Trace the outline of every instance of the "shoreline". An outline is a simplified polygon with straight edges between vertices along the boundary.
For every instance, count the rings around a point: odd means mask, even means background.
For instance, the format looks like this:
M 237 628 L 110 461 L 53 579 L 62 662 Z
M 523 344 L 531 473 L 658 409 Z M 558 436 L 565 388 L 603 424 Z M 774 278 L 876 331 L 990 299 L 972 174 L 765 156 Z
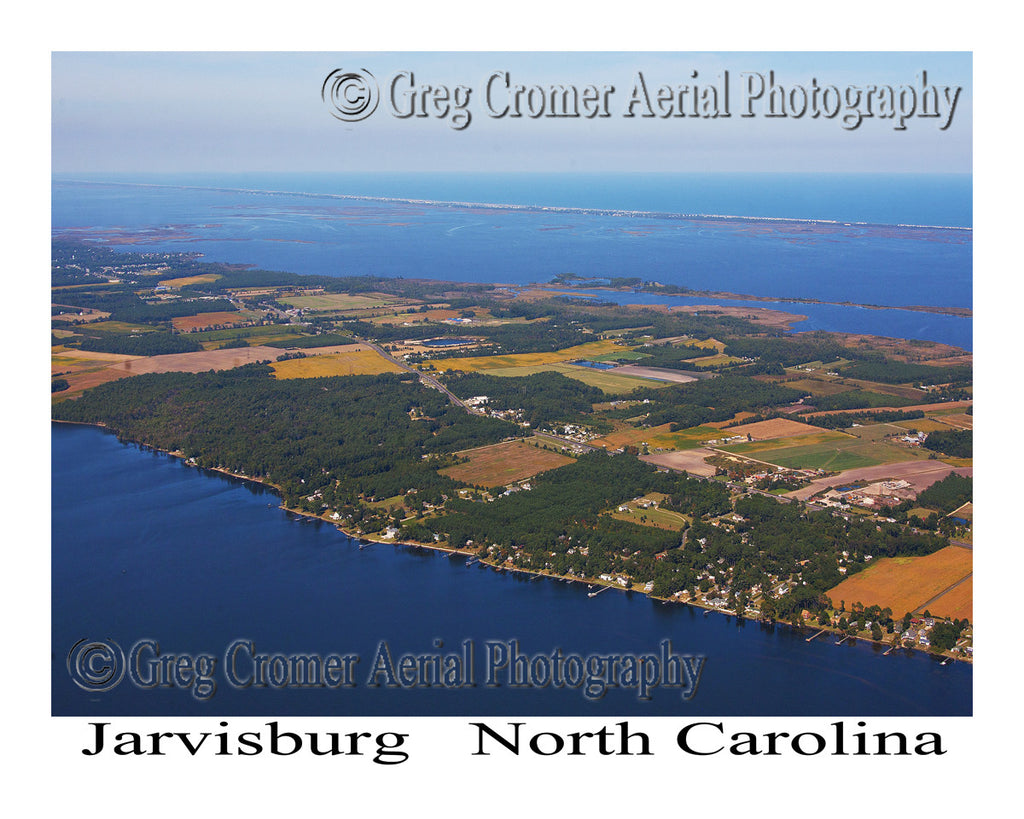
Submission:
M 361 534 L 348 531 L 337 521 L 324 514 L 318 514 L 288 507 L 282 502 L 276 507 L 295 516 L 327 523 L 350 539 L 360 543 L 360 550 L 366 545 L 381 545 L 402 546 L 414 549 L 429 549 L 449 555 L 465 556 L 498 572 L 530 575 L 531 579 L 544 578 L 562 582 L 587 584 L 589 588 L 599 588 L 595 595 L 608 589 L 644 595 L 654 603 L 690 606 L 707 614 L 714 613 L 767 625 L 790 628 L 799 633 L 810 631 L 815 635 L 806 641 L 810 642 L 823 632 L 833 636 L 840 634 L 846 635 L 837 645 L 847 640 L 864 642 L 891 650 L 892 644 L 857 635 L 847 635 L 834 627 L 814 624 L 796 625 L 788 622 L 749 617 L 733 610 L 706 605 L 697 600 L 660 597 L 648 592 L 595 578 L 591 579 L 497 564 L 475 552 L 448 545 L 422 543 L 374 537 L 375 533 Z M 188 467 L 213 472 L 231 479 L 257 484 L 272 491 L 281 499 L 280 487 L 266 480 L 238 474 L 223 468 L 203 466 L 190 462 L 190 458 L 180 451 L 171 451 L 134 441 L 126 441 L 118 437 L 119 442 L 176 458 Z M 938 654 L 898 645 L 896 649 L 913 654 L 922 653 L 935 659 L 943 658 L 943 662 L 961 662 L 973 666 L 973 659 L 955 657 L 947 652 Z M 51 423 L 99 428 L 115 436 L 115 432 L 105 424 L 51 419 Z M 888 650 L 882 656 L 890 654 Z
M 759 222 L 836 227 L 879 227 L 915 230 L 946 230 L 973 233 L 973 227 L 870 222 L 790 217 L 749 216 L 729 214 L 690 213 L 543 205 L 425 199 L 405 197 L 390 197 L 354 194 L 324 193 L 193 185 L 176 185 L 159 183 L 68 179 L 51 179 L 52 184 L 102 185 L 266 195 L 362 201 L 446 208 L 459 208 L 586 215 L 689 220 Z
M 654 289 L 650 289 L 596 285 L 553 283 L 536 283 L 528 286 L 540 290 L 551 290 L 559 288 L 573 292 L 580 290 L 592 290 L 608 292 L 683 298 L 716 299 L 735 301 L 750 301 L 768 303 L 802 304 L 849 307 L 880 311 L 889 310 L 899 310 L 913 312 L 919 312 L 973 319 L 973 308 L 918 305 L 905 305 L 901 306 L 868 304 L 845 301 L 830 301 L 811 298 L 761 296 L 718 291 L 692 290 L 685 292 L 664 292 Z

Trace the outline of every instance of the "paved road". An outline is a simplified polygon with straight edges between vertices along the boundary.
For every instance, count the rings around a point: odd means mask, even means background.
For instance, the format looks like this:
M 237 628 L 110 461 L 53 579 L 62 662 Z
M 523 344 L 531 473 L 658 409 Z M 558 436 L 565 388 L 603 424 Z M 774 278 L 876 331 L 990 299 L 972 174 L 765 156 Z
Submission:
M 444 393 L 454 404 L 471 413 L 480 414 L 473 408 L 467 405 L 450 391 L 436 378 L 420 371 L 403 361 L 393 356 L 378 345 L 368 340 L 353 337 L 356 341 L 369 347 L 386 359 L 408 372 L 416 374 L 424 385 Z

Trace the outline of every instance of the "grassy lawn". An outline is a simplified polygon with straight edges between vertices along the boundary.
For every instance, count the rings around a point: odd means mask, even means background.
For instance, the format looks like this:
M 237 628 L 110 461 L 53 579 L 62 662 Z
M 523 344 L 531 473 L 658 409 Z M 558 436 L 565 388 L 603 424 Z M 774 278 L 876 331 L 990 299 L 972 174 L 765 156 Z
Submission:
M 616 511 L 609 513 L 612 518 L 636 524 L 673 531 L 680 531 L 684 526 L 689 524 L 687 517 L 679 513 L 654 507 L 646 508 L 635 508 L 634 504 L 629 504 L 629 511 L 623 512 Z

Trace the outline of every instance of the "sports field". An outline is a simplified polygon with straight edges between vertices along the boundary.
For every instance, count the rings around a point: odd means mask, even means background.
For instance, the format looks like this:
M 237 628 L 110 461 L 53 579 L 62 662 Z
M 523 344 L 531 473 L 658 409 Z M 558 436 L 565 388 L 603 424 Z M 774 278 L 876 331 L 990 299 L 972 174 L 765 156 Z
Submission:
M 457 453 L 470 459 L 466 462 L 440 470 L 440 474 L 471 485 L 493 488 L 523 481 L 541 472 L 557 468 L 573 462 L 573 458 L 520 441 L 511 441 Z
M 848 611 L 853 603 L 858 602 L 865 606 L 876 605 L 892 609 L 894 617 L 900 617 L 906 612 L 916 613 L 926 607 L 934 615 L 942 617 L 970 616 L 953 612 L 970 611 L 972 602 L 969 593 L 972 587 L 966 583 L 956 588 L 968 587 L 957 594 L 952 590 L 942 593 L 972 573 L 973 554 L 971 550 L 955 546 L 948 546 L 930 555 L 919 557 L 883 558 L 838 585 L 827 593 L 835 606 L 844 600 Z

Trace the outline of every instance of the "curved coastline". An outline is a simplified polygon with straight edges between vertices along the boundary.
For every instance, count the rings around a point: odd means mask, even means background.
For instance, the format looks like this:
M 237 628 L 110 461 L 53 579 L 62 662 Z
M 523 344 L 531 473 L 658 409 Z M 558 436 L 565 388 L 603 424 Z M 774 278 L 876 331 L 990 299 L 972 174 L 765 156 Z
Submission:
M 852 643 L 861 642 L 889 648 L 892 644 L 857 635 L 848 635 L 832 626 L 808 625 L 795 625 L 787 622 L 748 617 L 731 609 L 709 606 L 697 600 L 660 597 L 640 589 L 625 587 L 595 578 L 578 577 L 499 564 L 476 553 L 447 544 L 410 542 L 376 537 L 371 534 L 351 532 L 330 517 L 289 507 L 282 502 L 277 508 L 293 515 L 330 524 L 347 537 L 360 543 L 409 547 L 413 549 L 428 549 L 450 555 L 459 555 L 474 558 L 480 563 L 497 571 L 574 583 L 581 582 L 602 590 L 612 589 L 624 592 L 643 594 L 653 602 L 688 606 L 709 613 L 715 613 L 743 620 L 751 619 L 759 623 L 791 629 L 801 634 L 813 633 L 808 642 L 823 633 L 845 636 L 836 645 L 848 640 Z M 204 466 L 194 463 L 184 452 L 167 450 L 147 444 L 123 439 L 105 424 L 51 419 L 51 423 L 65 424 L 98 428 L 116 436 L 120 442 L 179 459 L 187 466 L 216 473 L 228 478 L 255 484 L 272 491 L 281 498 L 281 488 L 270 481 L 236 473 L 224 468 Z M 973 660 L 955 657 L 947 652 L 936 655 L 900 645 L 894 648 L 911 653 L 922 653 L 937 660 L 960 662 L 973 666 Z

